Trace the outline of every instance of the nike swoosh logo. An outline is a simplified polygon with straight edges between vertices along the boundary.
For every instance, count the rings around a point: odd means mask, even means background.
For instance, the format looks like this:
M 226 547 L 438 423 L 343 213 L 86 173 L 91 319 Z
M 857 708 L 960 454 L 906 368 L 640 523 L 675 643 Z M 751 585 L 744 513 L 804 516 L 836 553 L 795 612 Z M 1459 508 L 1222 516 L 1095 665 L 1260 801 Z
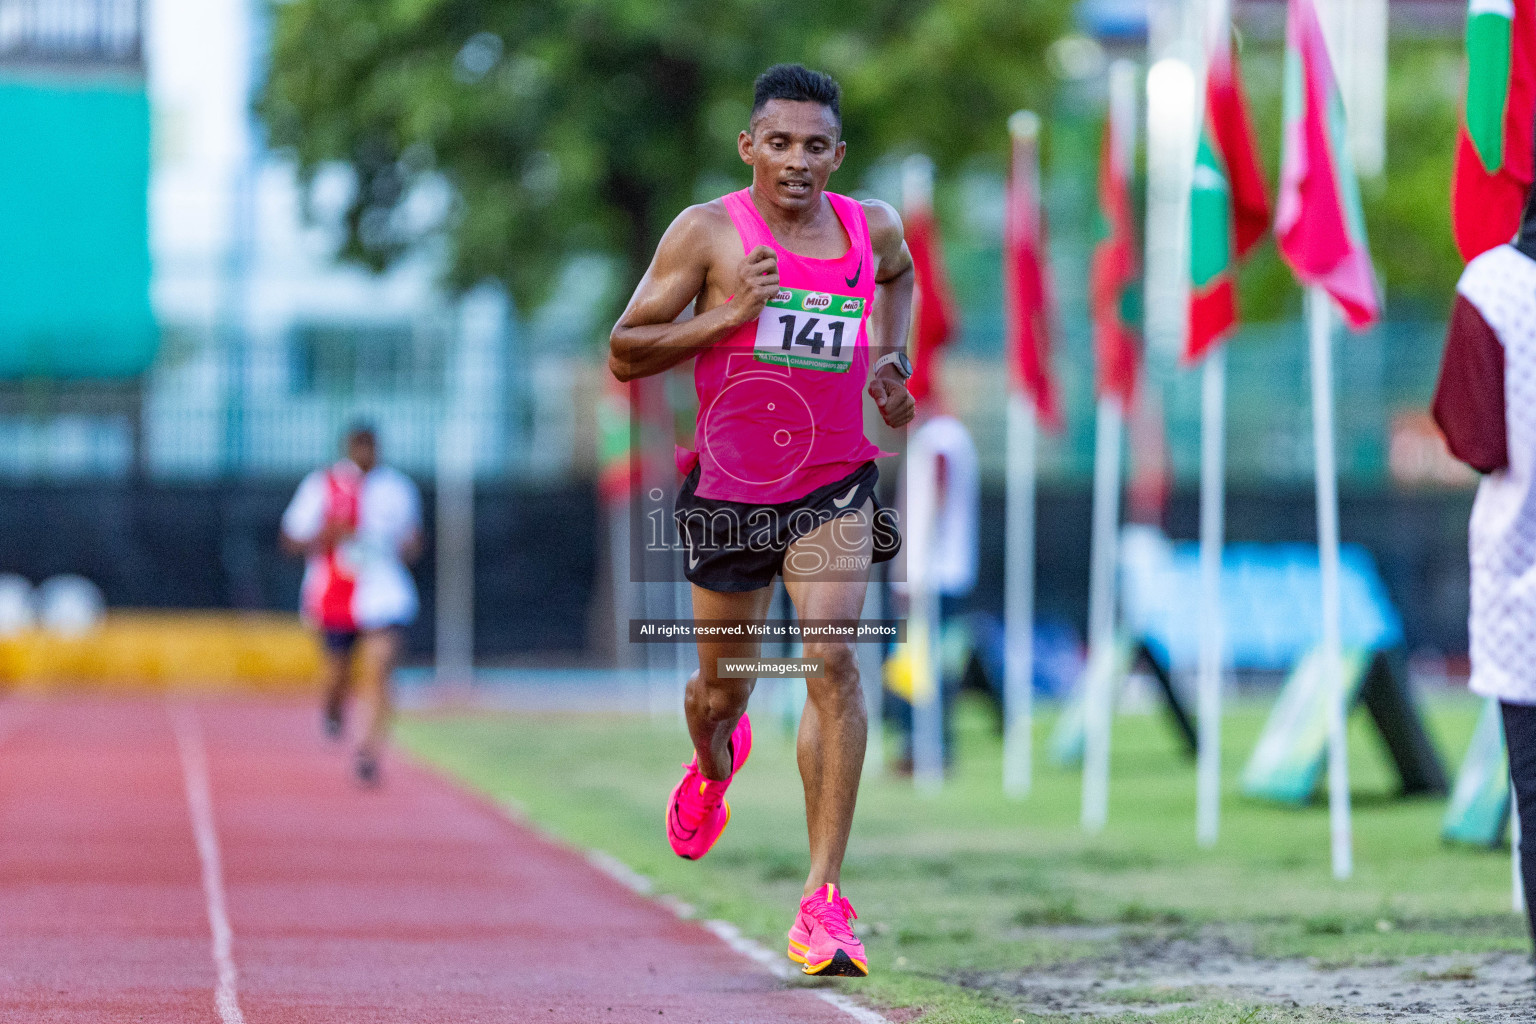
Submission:
M 673 834 L 683 841 L 691 841 L 698 832 L 698 828 L 688 829 L 681 822 L 679 809 L 675 800 L 670 808 L 669 821 L 669 826 Z
M 833 504 L 840 509 L 846 508 L 852 501 L 858 489 L 858 485 L 856 483 L 842 499 L 834 499 Z
M 860 261 L 855 273 L 851 278 L 845 278 L 846 285 L 851 288 L 857 285 L 862 273 L 862 252 L 860 256 Z
M 689 570 L 696 568 L 699 561 L 699 558 L 690 551 L 689 556 Z

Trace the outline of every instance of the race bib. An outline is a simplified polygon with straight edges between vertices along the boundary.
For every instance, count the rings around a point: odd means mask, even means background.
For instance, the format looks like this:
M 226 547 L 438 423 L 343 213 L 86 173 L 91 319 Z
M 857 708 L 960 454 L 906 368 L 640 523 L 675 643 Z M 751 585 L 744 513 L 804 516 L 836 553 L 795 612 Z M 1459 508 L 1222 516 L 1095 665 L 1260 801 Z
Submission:
M 753 354 L 756 361 L 797 368 L 838 373 L 847 372 L 852 363 L 866 299 L 797 289 L 782 288 L 766 304 L 760 316 Z

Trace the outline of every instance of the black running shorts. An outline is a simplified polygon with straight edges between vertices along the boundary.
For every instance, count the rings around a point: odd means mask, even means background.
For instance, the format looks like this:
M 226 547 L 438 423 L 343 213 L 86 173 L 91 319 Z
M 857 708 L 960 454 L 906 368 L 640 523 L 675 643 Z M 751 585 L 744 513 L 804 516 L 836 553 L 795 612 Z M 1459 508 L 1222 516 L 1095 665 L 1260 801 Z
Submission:
M 355 647 L 360 637 L 369 632 L 391 632 L 403 634 L 404 627 L 399 625 L 387 625 L 370 630 L 354 629 L 335 629 L 325 628 L 321 630 L 323 646 L 328 653 L 336 655 L 350 655 Z
M 882 562 L 893 558 L 902 545 L 894 513 L 880 505 L 874 493 L 880 475 L 874 462 L 866 462 L 842 479 L 815 490 L 797 500 L 775 504 L 756 504 L 701 497 L 695 493 L 700 473 L 697 465 L 685 480 L 676 500 L 675 517 L 685 549 L 685 577 L 693 584 L 712 591 L 730 593 L 753 591 L 770 585 L 782 571 L 789 546 L 831 520 L 856 513 L 869 501 L 874 507 L 873 556 L 840 551 L 837 530 L 830 531 L 828 550 L 796 554 L 806 562 L 801 571 L 818 572 L 823 567 L 833 579 L 838 572 L 868 572 L 867 561 Z

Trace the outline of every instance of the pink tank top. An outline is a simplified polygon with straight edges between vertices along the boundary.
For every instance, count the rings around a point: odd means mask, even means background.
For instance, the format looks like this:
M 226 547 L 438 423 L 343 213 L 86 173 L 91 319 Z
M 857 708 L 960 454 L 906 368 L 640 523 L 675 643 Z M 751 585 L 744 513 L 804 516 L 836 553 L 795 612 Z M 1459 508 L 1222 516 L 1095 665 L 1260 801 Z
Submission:
M 874 259 L 864 210 L 857 201 L 831 193 L 825 194 L 852 242 L 846 254 L 832 260 L 797 255 L 778 244 L 753 202 L 747 189 L 723 197 L 746 253 L 758 245 L 769 245 L 777 253 L 781 287 L 758 319 L 744 325 L 695 358 L 695 381 L 699 404 L 696 451 L 679 450 L 679 468 L 685 473 L 698 463 L 701 477 L 695 492 L 699 497 L 762 504 L 792 501 L 846 476 L 867 460 L 890 455 L 871 443 L 863 433 L 863 406 L 870 368 L 867 322 L 875 290 Z

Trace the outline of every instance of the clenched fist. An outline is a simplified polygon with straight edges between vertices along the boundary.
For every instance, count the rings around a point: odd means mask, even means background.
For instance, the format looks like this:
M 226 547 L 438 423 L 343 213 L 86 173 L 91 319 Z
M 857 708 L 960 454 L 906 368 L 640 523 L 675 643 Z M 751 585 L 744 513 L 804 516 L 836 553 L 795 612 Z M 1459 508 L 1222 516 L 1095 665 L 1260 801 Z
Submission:
M 902 382 L 883 375 L 877 375 L 870 382 L 868 392 L 875 402 L 885 422 L 889 427 L 898 428 L 905 426 L 914 419 L 916 408 L 915 400 Z
M 735 293 L 730 303 L 735 311 L 737 323 L 745 323 L 759 316 L 767 301 L 779 291 L 780 281 L 775 250 L 766 245 L 758 245 L 745 255 L 738 267 Z

